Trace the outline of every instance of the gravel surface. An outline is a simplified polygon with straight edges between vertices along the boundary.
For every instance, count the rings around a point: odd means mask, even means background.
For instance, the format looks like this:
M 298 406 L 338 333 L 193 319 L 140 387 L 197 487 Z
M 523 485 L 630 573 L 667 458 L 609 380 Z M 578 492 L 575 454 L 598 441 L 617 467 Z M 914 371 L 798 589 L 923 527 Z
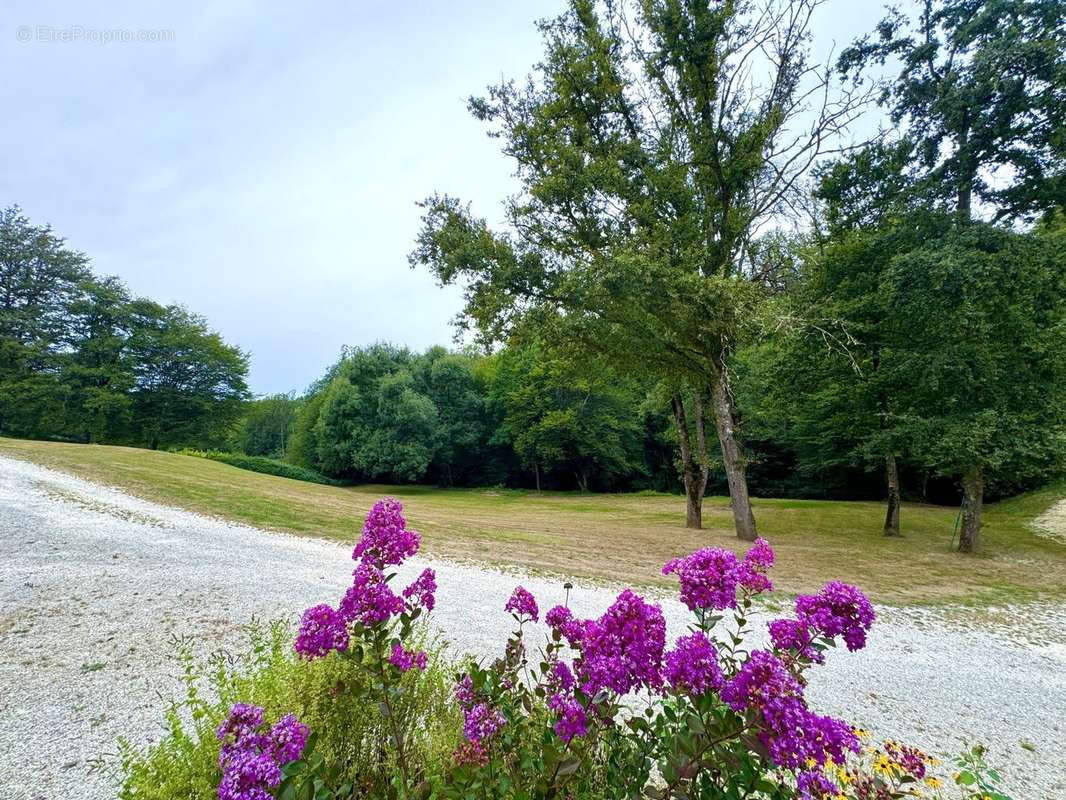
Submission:
M 161 699 L 177 692 L 177 665 L 167 656 L 172 636 L 195 636 L 205 651 L 237 642 L 248 619 L 292 618 L 308 604 L 337 601 L 350 579 L 350 548 L 318 540 L 260 531 L 165 507 L 24 462 L 0 457 L 0 798 L 8 800 L 93 800 L 115 796 L 106 778 L 86 773 L 89 760 L 113 749 L 119 735 L 143 745 L 161 736 Z M 980 610 L 882 609 L 868 648 L 860 653 L 835 652 L 814 676 L 809 694 L 813 706 L 868 727 L 876 737 L 901 738 L 943 758 L 975 740 L 993 744 L 991 756 L 1016 799 L 1054 800 L 1066 796 L 1066 604 Z M 488 656 L 500 648 L 507 628 L 501 608 L 516 582 L 516 574 L 464 564 L 436 563 L 439 587 L 435 624 L 457 650 Z M 578 584 L 570 603 L 583 616 L 598 613 L 614 598 L 613 590 Z M 546 609 L 563 598 L 561 580 L 523 575 L 521 580 Z M 661 601 L 674 634 L 685 625 L 685 609 L 669 598 Z M 405 565 L 411 575 L 431 561 Z M 353 537 L 362 520 L 352 520 Z

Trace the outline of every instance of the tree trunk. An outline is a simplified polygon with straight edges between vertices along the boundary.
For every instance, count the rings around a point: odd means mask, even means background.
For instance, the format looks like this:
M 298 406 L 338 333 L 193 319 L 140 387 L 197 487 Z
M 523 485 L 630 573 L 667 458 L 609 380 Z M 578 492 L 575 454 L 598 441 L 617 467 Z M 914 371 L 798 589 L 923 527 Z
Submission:
M 984 484 L 982 472 L 980 467 L 972 467 L 962 479 L 963 493 L 961 510 L 962 522 L 959 539 L 958 551 L 967 553 L 974 552 L 979 546 L 981 527 L 981 517 L 983 502 Z
M 535 482 L 536 491 L 539 493 L 541 490 L 541 486 L 539 464 L 535 460 L 534 464 Z
M 899 478 L 896 460 L 893 452 L 888 451 L 885 456 L 887 491 L 887 507 L 883 533 L 887 536 L 900 536 L 900 489 Z
M 970 124 L 969 119 L 969 108 L 963 109 L 962 121 L 957 138 L 959 175 L 957 185 L 957 216 L 961 224 L 968 224 L 971 219 L 972 194 L 976 171 L 972 165 L 973 159 L 970 152 L 969 137 Z
M 670 398 L 678 434 L 682 477 L 686 496 L 686 527 L 694 529 L 702 529 L 702 503 L 707 481 L 706 457 L 701 464 L 697 462 L 692 451 L 687 418 L 683 402 L 680 396 L 676 394 Z M 702 441 L 703 435 L 702 408 L 697 406 L 697 433 Z
M 729 489 L 737 538 L 747 541 L 753 541 L 758 537 L 746 480 L 746 465 L 735 432 L 735 424 L 733 412 L 733 403 L 729 385 L 728 373 L 724 363 L 721 363 L 712 391 L 716 427 L 721 448 L 723 463 Z

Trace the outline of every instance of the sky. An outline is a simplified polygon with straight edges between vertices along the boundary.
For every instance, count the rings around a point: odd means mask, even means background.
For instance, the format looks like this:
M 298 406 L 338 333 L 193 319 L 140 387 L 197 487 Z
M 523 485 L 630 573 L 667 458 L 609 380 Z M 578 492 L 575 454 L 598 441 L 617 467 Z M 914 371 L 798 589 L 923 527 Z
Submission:
M 75 249 L 87 253 L 97 274 L 119 276 L 135 294 L 185 306 L 204 316 L 225 339 L 250 353 L 249 387 L 257 394 L 303 390 L 337 358 L 343 346 L 388 341 L 417 349 L 454 342 L 450 322 L 462 306 L 458 288 L 440 288 L 429 273 L 406 263 L 420 222 L 416 202 L 437 191 L 460 197 L 492 223 L 502 222 L 501 201 L 516 190 L 512 167 L 466 108 L 465 99 L 502 78 L 523 77 L 542 52 L 533 20 L 560 12 L 564 0 L 411 0 L 297 3 L 221 2 L 64 2 L 5 0 L 0 11 L 0 103 L 0 207 L 18 204 L 35 224 L 49 223 Z M 817 48 L 840 47 L 871 28 L 882 15 L 882 2 L 831 0 L 814 17 Z

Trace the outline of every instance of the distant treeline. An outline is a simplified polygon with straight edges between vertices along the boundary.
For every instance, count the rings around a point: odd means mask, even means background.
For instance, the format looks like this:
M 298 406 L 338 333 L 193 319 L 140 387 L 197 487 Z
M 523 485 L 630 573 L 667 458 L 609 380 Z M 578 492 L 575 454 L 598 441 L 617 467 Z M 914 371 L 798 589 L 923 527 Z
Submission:
M 49 227 L 36 227 L 15 207 L 0 211 L 0 432 L 5 435 L 134 445 L 154 448 L 184 445 L 208 447 L 226 442 L 248 396 L 246 381 L 248 357 L 209 329 L 205 320 L 179 306 L 164 306 L 147 299 L 133 297 L 117 278 L 93 276 L 86 256 L 70 249 Z
M 560 339 L 563 320 L 537 317 L 491 354 L 434 347 L 421 354 L 385 343 L 349 349 L 304 393 L 251 399 L 245 383 L 248 357 L 187 310 L 133 297 L 117 279 L 93 276 L 85 256 L 69 249 L 48 227 L 35 227 L 14 207 L 0 216 L 0 433 L 14 436 L 211 451 L 210 457 L 242 467 L 303 479 L 615 491 L 681 491 L 679 418 L 692 444 L 716 435 L 702 420 L 711 393 L 691 392 L 678 406 L 676 389 L 644 369 L 637 358 L 625 372 L 577 342 Z M 997 454 L 987 471 L 990 496 L 1024 490 L 1054 475 L 1061 465 L 1060 404 L 1054 401 L 1062 373 L 1063 221 L 1059 216 L 1025 234 L 975 224 L 960 235 L 928 215 L 919 226 L 854 233 L 834 243 L 807 236 L 775 239 L 782 294 L 767 299 L 769 325 L 756 326 L 734 358 L 736 422 L 752 492 L 765 497 L 883 498 L 886 451 L 903 496 L 954 503 L 962 470 L 948 459 L 967 442 Z M 708 492 L 729 492 L 713 447 L 707 447 Z M 825 323 L 789 329 L 789 307 L 814 310 Z M 988 409 L 977 428 L 960 404 L 973 401 Z M 931 257 L 914 257 L 919 240 Z

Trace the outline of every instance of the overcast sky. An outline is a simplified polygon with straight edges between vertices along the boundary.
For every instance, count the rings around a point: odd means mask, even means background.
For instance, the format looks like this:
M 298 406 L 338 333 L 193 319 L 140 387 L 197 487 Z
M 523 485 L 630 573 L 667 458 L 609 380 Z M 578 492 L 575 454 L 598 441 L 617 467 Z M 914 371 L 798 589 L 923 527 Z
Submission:
M 522 77 L 537 59 L 541 48 L 532 20 L 560 11 L 563 0 L 413 0 L 295 3 L 236 2 L 98 3 L 4 0 L 0 13 L 0 207 L 18 203 L 34 223 L 50 223 L 74 248 L 89 254 L 97 273 L 119 275 L 135 293 L 202 313 L 226 339 L 251 353 L 250 387 L 257 393 L 302 390 L 338 356 L 341 346 L 385 340 L 419 349 L 453 340 L 449 322 L 461 306 L 457 290 L 439 288 L 425 271 L 412 271 L 405 262 L 419 224 L 415 202 L 436 190 L 472 200 L 476 212 L 496 222 L 502 198 L 514 189 L 510 166 L 465 109 L 465 98 L 502 76 Z M 845 43 L 881 18 L 882 2 L 832 0 L 818 14 L 815 30 L 820 46 Z M 114 30 L 161 41 L 104 41 Z

